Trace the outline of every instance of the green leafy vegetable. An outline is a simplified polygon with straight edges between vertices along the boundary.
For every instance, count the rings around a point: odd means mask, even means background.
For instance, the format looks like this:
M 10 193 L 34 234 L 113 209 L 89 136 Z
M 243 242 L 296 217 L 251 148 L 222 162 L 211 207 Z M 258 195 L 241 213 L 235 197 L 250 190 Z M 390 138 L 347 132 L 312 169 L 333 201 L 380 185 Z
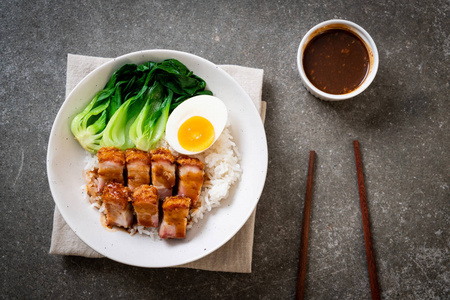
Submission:
M 134 147 L 147 151 L 155 147 L 159 139 L 163 136 L 168 117 L 172 110 L 188 98 L 198 95 L 213 95 L 210 91 L 205 90 L 206 82 L 201 78 L 195 75 L 182 63 L 174 59 L 169 59 L 159 63 L 149 62 L 140 65 L 126 64 L 113 74 L 103 90 L 97 93 L 83 111 L 72 120 L 71 127 L 72 132 L 83 148 L 91 152 L 96 152 L 101 146 L 113 146 L 123 150 Z
M 152 123 L 150 120 L 156 113 L 158 111 L 160 104 L 160 99 L 162 99 L 164 94 L 164 88 L 159 82 L 155 81 L 154 85 L 150 88 L 144 105 L 136 119 L 131 126 L 129 132 L 130 138 L 137 148 L 147 151 L 151 149 L 150 141 L 150 137 L 152 133 L 153 128 Z
M 122 103 L 120 97 L 117 97 L 116 90 L 123 84 L 130 81 L 129 74 L 135 71 L 136 67 L 135 65 L 125 65 L 114 73 L 106 85 L 103 90 L 99 91 L 93 98 L 82 112 L 75 116 L 71 123 L 71 130 L 75 137 L 79 142 L 83 148 L 90 152 L 96 152 L 100 147 L 100 142 L 102 138 L 104 130 L 108 121 Z
M 153 95 L 153 97 L 149 97 L 144 107 L 130 128 L 130 137 L 138 149 L 148 151 L 154 148 L 156 144 L 163 135 L 169 114 L 170 106 L 173 96 L 173 91 L 168 90 L 169 93 L 163 99 L 159 90 L 155 88 Z M 156 86 L 162 89 L 163 88 L 158 82 Z

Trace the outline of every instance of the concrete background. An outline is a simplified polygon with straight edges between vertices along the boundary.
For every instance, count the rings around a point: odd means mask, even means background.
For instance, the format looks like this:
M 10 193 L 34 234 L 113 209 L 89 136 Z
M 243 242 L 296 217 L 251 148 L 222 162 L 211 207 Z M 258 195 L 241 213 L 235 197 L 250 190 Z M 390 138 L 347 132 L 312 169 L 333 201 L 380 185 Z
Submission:
M 354 138 L 360 141 L 365 170 L 366 186 L 380 287 L 384 299 L 450 299 L 449 246 L 449 129 L 450 1 L 262 1 L 242 0 L 237 3 L 229 1 L 1 1 L 0 6 L 0 67 L 1 199 L 0 264 L 1 298 L 96 299 L 100 298 L 197 299 L 221 298 L 230 299 L 294 299 L 308 155 L 310 149 L 317 151 L 316 172 L 309 247 L 306 295 L 308 299 L 369 299 L 370 293 L 352 145 Z M 232 64 L 265 69 L 263 98 L 268 104 L 266 125 L 269 153 L 269 166 L 266 184 L 257 209 L 253 257 L 253 272 L 249 274 L 220 273 L 183 269 L 145 269 L 124 265 L 105 259 L 52 256 L 48 254 L 50 243 L 54 203 L 48 187 L 46 168 L 46 150 L 52 123 L 64 99 L 67 53 L 112 57 L 139 50 L 157 48 L 180 50 L 198 55 L 218 64 Z M 380 61 L 378 74 L 370 89 L 351 101 L 332 103 L 317 100 L 301 86 L 296 64 L 296 52 L 302 36 L 315 24 L 334 17 L 354 21 L 370 33 L 378 46 Z

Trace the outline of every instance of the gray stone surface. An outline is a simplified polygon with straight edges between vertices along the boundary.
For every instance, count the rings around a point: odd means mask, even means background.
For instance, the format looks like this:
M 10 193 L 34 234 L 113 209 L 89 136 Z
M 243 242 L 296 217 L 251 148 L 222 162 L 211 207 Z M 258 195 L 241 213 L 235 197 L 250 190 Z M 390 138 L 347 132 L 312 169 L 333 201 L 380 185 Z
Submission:
M 0 2 L 0 61 L 1 205 L 0 260 L 1 298 L 76 298 L 85 299 L 114 298 L 185 299 L 189 298 L 266 299 L 294 299 L 308 154 L 310 149 L 317 151 L 317 160 L 312 212 L 306 294 L 309 299 L 369 299 L 370 292 L 354 163 L 352 140 L 358 139 L 361 145 L 380 288 L 384 299 L 446 299 L 450 298 L 449 243 L 449 129 L 450 1 L 238 1 L 51 1 L 5 1 Z M 196 54 L 218 64 L 234 64 L 265 69 L 263 98 L 268 104 L 266 125 L 269 153 L 269 167 L 266 185 L 257 209 L 252 274 L 235 274 L 179 269 L 145 269 L 124 265 L 105 259 L 50 256 L 49 251 L 54 203 L 48 187 L 46 168 L 47 143 L 53 121 L 64 99 L 67 53 L 112 57 L 139 50 L 156 48 L 174 49 Z M 296 65 L 296 53 L 299 42 L 308 29 L 320 22 L 332 18 L 348 19 L 362 25 L 374 38 L 380 54 L 379 72 L 371 87 L 352 101 L 333 103 L 316 100 L 301 86 Z

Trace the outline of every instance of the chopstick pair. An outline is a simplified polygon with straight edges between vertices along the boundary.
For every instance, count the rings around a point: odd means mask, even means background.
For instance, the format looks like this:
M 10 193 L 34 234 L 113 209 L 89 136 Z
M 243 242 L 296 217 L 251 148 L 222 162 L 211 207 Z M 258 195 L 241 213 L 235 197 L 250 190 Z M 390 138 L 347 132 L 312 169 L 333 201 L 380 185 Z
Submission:
M 369 214 L 368 210 L 364 179 L 363 168 L 359 144 L 357 140 L 353 142 L 354 146 L 354 150 L 359 192 L 362 217 L 363 227 L 368 268 L 372 299 L 381 299 L 378 283 L 375 260 L 370 228 Z M 304 299 L 305 289 L 305 284 L 309 230 L 312 194 L 313 190 L 314 165 L 315 157 L 315 151 L 310 151 L 308 169 L 307 181 L 304 206 L 304 210 L 302 224 L 300 251 L 299 263 L 297 280 L 296 295 L 296 300 Z

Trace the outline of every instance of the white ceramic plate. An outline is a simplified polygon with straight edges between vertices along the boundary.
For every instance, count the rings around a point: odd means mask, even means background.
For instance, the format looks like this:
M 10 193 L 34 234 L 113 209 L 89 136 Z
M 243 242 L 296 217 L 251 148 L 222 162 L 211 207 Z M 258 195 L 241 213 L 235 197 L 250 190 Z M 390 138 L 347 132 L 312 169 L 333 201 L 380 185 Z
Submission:
M 256 206 L 264 186 L 266 176 L 268 160 L 266 137 L 261 119 L 251 99 L 232 77 L 213 63 L 192 54 L 168 50 L 149 50 L 128 54 L 117 58 L 99 67 L 83 79 L 68 96 L 57 115 L 50 136 L 47 157 L 47 169 L 50 188 L 55 202 L 65 221 L 84 242 L 96 251 L 113 260 L 130 265 L 145 267 L 168 267 L 188 263 L 204 257 L 217 249 L 233 237 L 246 222 Z M 197 75 L 205 80 L 209 89 L 227 105 L 232 134 L 242 156 L 241 163 L 243 173 L 240 181 L 234 185 L 228 198 L 223 200 L 220 207 L 214 209 L 188 231 L 186 240 L 154 240 L 149 236 L 137 234 L 133 236 L 121 231 L 112 232 L 106 230 L 100 223 L 99 213 L 83 198 L 80 188 L 84 183 L 82 173 L 86 152 L 74 138 L 70 130 L 70 123 L 73 117 L 85 107 L 94 94 L 104 86 L 113 72 L 126 63 L 140 64 L 150 60 L 158 62 L 169 58 L 178 59 Z

